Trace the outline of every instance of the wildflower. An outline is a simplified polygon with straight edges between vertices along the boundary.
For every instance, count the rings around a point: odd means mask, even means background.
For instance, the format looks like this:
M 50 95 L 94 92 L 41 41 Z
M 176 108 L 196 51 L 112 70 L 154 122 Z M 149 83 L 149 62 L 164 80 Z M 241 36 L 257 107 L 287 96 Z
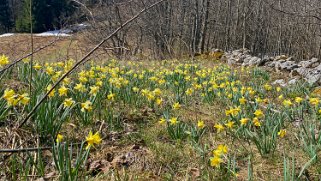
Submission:
M 49 92 L 52 88 L 52 86 L 50 83 L 47 87 L 47 90 L 49 93 L 50 94 L 47 96 L 52 97 L 55 95 L 55 90 L 54 89 L 50 92 Z
M 160 125 L 161 123 L 161 125 L 166 123 L 166 119 L 165 118 L 161 118 L 159 122 Z
M 281 129 L 278 133 L 278 134 L 282 139 L 286 134 L 286 130 L 285 129 Z
M 63 135 L 59 134 L 57 134 L 56 142 L 59 143 L 61 143 L 63 139 Z
M 40 63 L 37 63 L 32 67 L 36 70 L 40 70 L 42 67 L 42 66 L 38 64 Z
M 264 113 L 259 109 L 255 111 L 254 114 L 257 118 L 260 118 L 264 116 Z
M 233 121 L 229 121 L 224 125 L 227 127 L 231 129 L 233 128 L 234 124 L 234 122 Z
M 60 96 L 67 96 L 68 88 L 67 89 L 64 85 L 62 86 L 58 89 L 59 95 Z
M 205 126 L 204 121 L 200 120 L 199 120 L 197 124 L 197 127 L 201 129 L 203 129 Z
M 159 105 L 161 105 L 163 101 L 162 98 L 157 98 L 156 100 L 156 104 Z
M 221 124 L 216 124 L 215 123 L 214 128 L 216 128 L 218 133 L 224 130 L 224 126 Z
M 111 91 L 107 96 L 108 101 L 109 100 L 112 100 L 113 101 L 115 97 L 115 93 L 114 95 Z
M 180 109 L 181 108 L 181 104 L 180 106 L 179 102 L 177 102 L 173 104 L 172 108 L 175 110 Z
M 99 86 L 97 87 L 102 87 L 103 83 L 100 79 L 99 81 L 97 81 L 95 85 Z
M 316 106 L 319 104 L 320 100 L 317 98 L 310 98 L 309 101 L 311 105 Z
M 171 125 L 176 125 L 177 123 L 177 117 L 174 117 L 169 120 Z
M 54 73 L 54 71 L 53 67 L 49 66 L 47 66 L 46 71 L 47 74 L 49 75 L 53 75 Z
M 100 144 L 102 140 L 98 132 L 97 132 L 93 135 L 91 131 L 90 131 L 88 136 L 86 137 L 86 141 L 88 145 L 87 145 L 86 149 L 88 149 L 92 146 L 94 146 L 94 144 Z
M 29 103 L 30 99 L 31 98 L 29 98 L 27 93 L 24 93 L 18 96 L 18 100 L 24 105 L 27 105 Z
M 256 116 L 254 119 L 253 117 L 253 122 L 255 126 L 260 127 L 261 125 L 261 124 L 258 118 Z
M 188 95 L 189 96 L 193 94 L 193 89 L 192 88 L 188 88 L 185 92 L 187 96 Z
M 137 93 L 139 90 L 139 88 L 135 87 L 133 87 L 132 90 Z
M 243 97 L 239 99 L 239 103 L 242 105 L 244 105 L 245 104 L 247 100 Z
M 0 56 L 0 67 L 2 67 L 8 64 L 9 64 L 9 58 L 4 55 Z
M 241 124 L 242 125 L 246 125 L 248 123 L 249 119 L 247 118 L 243 118 L 240 120 Z
M 219 157 L 211 157 L 210 160 L 210 165 L 213 167 L 219 167 L 221 162 L 222 162 L 222 159 Z
M 296 103 L 300 104 L 301 103 L 303 99 L 300 97 L 296 97 L 295 100 Z
M 79 91 L 80 92 L 85 92 L 86 90 L 85 86 L 81 83 L 77 83 L 79 84 L 75 84 L 77 85 L 73 88 Z
M 162 91 L 158 88 L 156 88 L 153 92 L 155 96 L 160 96 L 162 93 Z
M 91 86 L 90 89 L 91 89 L 89 93 L 91 95 L 96 96 L 99 90 L 99 87 L 97 86 Z
M 82 106 L 81 111 L 84 112 L 87 110 L 87 111 L 91 111 L 92 109 L 92 104 L 89 100 L 85 101 L 87 102 L 81 103 L 81 108 Z
M 7 103 L 9 107 L 12 106 L 16 106 L 18 103 L 19 101 L 20 100 L 15 97 L 17 96 L 13 96 L 7 99 Z
M 276 90 L 278 92 L 280 92 L 281 91 L 281 87 L 277 87 Z
M 3 96 L 2 97 L 7 100 L 15 95 L 15 91 L 12 89 L 6 89 L 4 92 Z
M 219 146 L 218 144 L 217 150 L 221 151 L 221 153 L 226 154 L 228 152 L 228 148 L 227 145 L 224 145 L 220 144 Z
M 292 102 L 289 100 L 284 100 L 283 103 L 284 106 L 288 107 L 292 106 Z
M 72 98 L 66 98 L 63 103 L 64 107 L 66 108 L 67 107 L 71 107 L 75 102 L 75 100 L 74 102 Z
M 279 97 L 278 95 L 278 99 L 281 100 L 283 99 L 283 96 L 282 93 Z
M 265 90 L 269 91 L 272 90 L 272 86 L 267 84 L 264 85 Z

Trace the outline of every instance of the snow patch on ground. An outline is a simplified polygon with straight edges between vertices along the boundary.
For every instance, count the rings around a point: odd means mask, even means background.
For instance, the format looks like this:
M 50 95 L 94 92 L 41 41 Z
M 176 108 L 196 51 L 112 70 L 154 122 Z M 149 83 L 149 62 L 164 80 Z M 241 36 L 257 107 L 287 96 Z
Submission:
M 35 36 L 58 36 L 63 37 L 72 36 L 68 33 L 72 33 L 72 31 L 67 29 L 65 30 L 59 30 L 49 31 L 41 33 L 35 34 Z
M 6 37 L 13 36 L 15 34 L 13 33 L 6 33 L 1 35 L 0 36 L 1 37 Z

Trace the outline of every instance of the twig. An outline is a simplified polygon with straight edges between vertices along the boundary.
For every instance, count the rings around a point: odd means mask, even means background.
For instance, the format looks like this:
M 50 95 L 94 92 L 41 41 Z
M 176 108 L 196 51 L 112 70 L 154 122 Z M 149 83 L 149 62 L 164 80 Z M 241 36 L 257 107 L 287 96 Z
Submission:
M 1 70 L 0 71 L 1 76 L 5 71 L 21 61 L 26 58 L 27 58 L 32 55 L 52 45 L 56 43 L 60 38 L 61 37 L 56 37 L 58 38 L 54 40 L 46 45 L 43 46 L 24 56 L 14 61 L 10 64 L 6 66 L 6 67 Z
M 40 151 L 48 150 L 52 149 L 52 145 L 51 147 L 41 147 L 29 148 L 13 149 L 0 149 L 0 153 L 16 153 L 25 152 Z M 78 146 L 82 144 L 83 143 L 74 143 L 72 144 L 68 144 L 70 145 L 74 145 Z
M 113 32 L 108 36 L 105 38 L 98 44 L 89 52 L 79 61 L 67 72 L 55 83 L 52 87 L 42 98 L 33 108 L 29 114 L 26 117 L 18 126 L 18 128 L 21 128 L 29 119 L 37 109 L 46 99 L 51 92 L 70 74 L 80 65 L 85 63 L 89 60 L 86 59 L 92 54 L 108 40 L 115 35 L 126 26 L 133 21 L 138 18 L 141 14 L 155 6 L 161 3 L 166 0 L 161 0 L 153 4 L 148 7 L 143 9 L 138 13 L 134 16 L 126 21 L 125 23 L 120 26 Z

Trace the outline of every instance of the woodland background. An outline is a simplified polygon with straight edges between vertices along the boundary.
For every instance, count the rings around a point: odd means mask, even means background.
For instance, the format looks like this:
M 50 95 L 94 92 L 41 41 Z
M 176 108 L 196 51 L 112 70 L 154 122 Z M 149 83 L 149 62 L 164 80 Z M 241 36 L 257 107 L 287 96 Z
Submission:
M 247 48 L 254 54 L 258 56 L 287 54 L 293 56 L 299 61 L 313 57 L 321 58 L 321 0 L 167 0 L 151 11 L 143 15 L 129 26 L 125 28 L 110 40 L 105 47 L 124 47 L 113 50 L 115 54 L 120 57 L 124 55 L 148 55 L 163 59 L 189 55 L 201 54 L 209 52 L 214 48 L 219 48 L 226 51 L 241 48 Z M 32 0 L 32 7 L 30 8 L 30 0 L 0 0 L 0 33 L 13 32 L 30 32 L 30 9 L 32 10 L 33 32 L 39 32 L 67 28 L 74 24 L 85 22 L 90 25 L 88 40 L 94 42 L 99 41 L 125 21 L 143 8 L 155 2 L 157 0 Z

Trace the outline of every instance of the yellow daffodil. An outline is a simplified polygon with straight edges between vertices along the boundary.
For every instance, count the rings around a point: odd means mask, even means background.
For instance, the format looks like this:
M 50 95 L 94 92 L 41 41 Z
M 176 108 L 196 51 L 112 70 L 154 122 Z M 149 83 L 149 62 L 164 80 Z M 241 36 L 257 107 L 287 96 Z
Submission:
M 85 92 L 86 91 L 86 87 L 81 83 L 80 83 L 76 84 L 76 86 L 74 88 L 74 89 L 79 91 L 80 92 Z
M 257 117 L 253 118 L 253 124 L 258 127 L 262 126 L 261 125 L 261 123 Z
M 200 120 L 199 120 L 197 124 L 197 127 L 201 129 L 203 129 L 205 126 L 204 121 Z
M 115 93 L 114 95 L 111 91 L 107 96 L 107 99 L 113 101 L 115 97 Z
M 81 110 L 82 112 L 91 111 L 92 109 L 92 104 L 89 100 L 85 101 L 87 102 L 81 103 L 81 108 L 82 106 Z
M 36 70 L 40 70 L 42 67 L 39 63 L 37 63 L 32 67 Z
M 177 117 L 174 117 L 169 120 L 169 121 L 171 125 L 176 125 L 178 121 L 177 122 Z
M 218 133 L 219 133 L 224 130 L 224 126 L 221 124 L 216 124 L 215 123 L 214 128 L 216 128 Z
M 319 104 L 320 100 L 317 98 L 310 98 L 309 101 L 310 104 L 314 106 L 317 106 Z
M 240 121 L 240 122 L 242 126 L 247 124 L 249 120 L 248 118 L 242 118 Z
M 72 98 L 66 98 L 63 103 L 63 104 L 65 108 L 70 107 L 75 103 L 75 100 L 74 102 Z
M 3 55 L 1 56 L 0 57 L 0 68 L 5 66 L 5 65 L 9 64 L 9 58 L 7 56 Z
M 259 109 L 255 111 L 254 114 L 257 118 L 262 118 L 264 115 L 264 113 Z
M 283 104 L 285 107 L 289 107 L 293 105 L 292 104 L 291 100 L 285 100 L 284 99 Z
M 295 100 L 296 103 L 300 104 L 303 100 L 301 97 L 296 97 Z
M 282 139 L 286 134 L 286 130 L 285 129 L 281 129 L 278 133 L 278 134 Z
M 173 104 L 172 108 L 175 110 L 177 110 L 181 108 L 181 106 L 179 102 L 177 102 Z
M 161 125 L 166 123 L 166 119 L 165 118 L 161 118 L 159 121 L 159 125 L 160 123 Z
M 56 143 L 61 143 L 63 139 L 63 135 L 59 134 L 57 134 L 56 141 Z
M 225 126 L 230 129 L 232 129 L 234 125 L 234 122 L 232 121 L 227 121 L 229 122 L 225 123 Z
M 99 91 L 99 87 L 97 86 L 92 86 L 91 85 L 89 94 L 93 96 L 96 96 Z
M 222 159 L 219 157 L 211 157 L 210 160 L 210 165 L 213 167 L 219 167 L 222 162 Z
M 49 95 L 47 96 L 52 97 L 55 95 L 55 89 L 53 89 L 49 94 Z M 47 91 L 49 92 L 52 88 L 52 86 L 50 83 L 47 87 Z
M 59 95 L 60 96 L 67 96 L 68 88 L 67 89 L 64 85 L 62 86 L 58 89 Z
M 93 136 L 93 134 L 90 130 L 88 137 L 87 135 L 86 140 L 87 144 L 86 149 L 88 149 L 95 145 L 96 143 L 96 145 L 100 144 L 102 140 L 98 132 L 96 132 Z

